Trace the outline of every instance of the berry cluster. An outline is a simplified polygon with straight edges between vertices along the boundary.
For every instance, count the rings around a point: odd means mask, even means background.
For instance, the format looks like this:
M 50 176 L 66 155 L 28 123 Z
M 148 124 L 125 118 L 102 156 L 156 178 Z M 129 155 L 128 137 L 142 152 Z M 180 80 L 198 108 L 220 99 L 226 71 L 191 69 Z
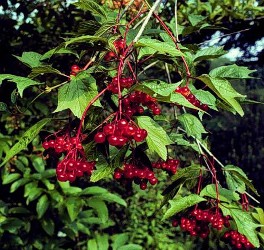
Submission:
M 127 180 L 134 181 L 134 183 L 140 185 L 140 187 L 143 191 L 147 188 L 147 184 L 148 182 L 152 185 L 153 185 L 157 184 L 158 180 L 155 176 L 153 171 L 147 167 L 139 166 L 138 166 L 134 164 L 125 163 L 123 169 L 119 168 L 115 169 L 114 174 L 114 179 L 119 180 Z
M 190 103 L 199 108 L 205 111 L 208 111 L 208 106 L 207 104 L 203 104 L 191 93 L 190 89 L 186 86 L 184 87 L 177 87 L 175 91 L 175 92 L 179 93 L 185 97 Z
M 241 234 L 237 231 L 227 231 L 223 236 L 223 240 L 231 245 L 236 249 L 251 249 L 255 247 L 248 241 L 248 240 L 245 236 Z
M 85 172 L 89 175 L 91 175 L 95 167 L 95 162 L 93 161 L 89 162 L 82 159 L 77 160 L 73 158 L 70 158 L 68 154 L 68 157 L 62 160 L 57 166 L 56 171 L 57 179 L 62 182 L 66 181 L 70 181 L 71 182 L 75 181 L 76 177 L 80 177 L 84 175 Z
M 147 136 L 147 131 L 138 127 L 133 123 L 129 122 L 125 119 L 121 119 L 107 124 L 103 127 L 103 131 L 101 132 L 97 132 L 94 137 L 94 141 L 97 143 L 103 143 L 107 140 L 109 144 L 113 146 L 120 147 L 124 146 L 125 144 L 133 139 L 137 142 L 142 142 Z
M 143 106 L 145 106 L 151 110 L 154 116 L 155 115 L 159 115 L 161 114 L 161 110 L 156 101 L 156 99 L 145 93 L 139 91 L 135 91 L 130 94 L 122 100 L 122 104 L 124 109 L 124 113 L 129 117 L 130 117 L 137 113 L 140 114 L 141 114 L 145 111 L 144 110 Z
M 180 161 L 176 159 L 167 159 L 167 161 L 159 161 L 155 163 L 152 164 L 153 168 L 160 169 L 162 169 L 172 174 L 175 174 L 176 173 L 179 166 Z
M 121 55 L 124 51 L 126 47 L 126 44 L 124 39 L 120 38 L 120 39 L 115 40 L 113 44 L 114 44 L 115 49 L 115 53 L 114 51 L 110 51 L 105 54 L 104 59 L 106 61 L 111 61 L 117 59 L 119 55 Z
M 46 149 L 54 149 L 56 153 L 68 152 L 69 151 L 73 149 L 79 149 L 81 150 L 83 148 L 81 142 L 75 137 L 66 137 L 62 136 L 60 137 L 56 137 L 56 139 L 55 140 L 51 140 L 45 141 L 42 143 L 43 148 Z
M 196 210 L 192 211 L 189 218 L 182 217 L 180 221 L 180 227 L 183 231 L 187 231 L 191 236 L 198 236 L 201 238 L 207 238 L 210 232 L 209 224 L 213 228 L 217 229 L 219 231 L 223 230 L 223 226 L 228 227 L 230 226 L 229 219 L 231 218 L 228 216 L 222 216 L 222 215 L 219 211 L 213 212 L 208 210 L 194 209 Z M 173 220 L 172 225 L 174 226 L 178 226 L 178 222 L 177 220 Z
M 130 77 L 121 77 L 119 80 L 120 85 L 120 89 L 121 91 L 125 88 L 129 88 L 136 82 Z M 110 83 L 109 83 L 107 87 L 109 91 L 110 91 L 115 94 L 119 93 L 118 92 L 118 77 L 114 77 Z
M 84 175 L 84 172 L 91 176 L 92 171 L 95 167 L 95 161 L 88 162 L 85 157 L 83 148 L 80 139 L 76 137 L 70 137 L 67 135 L 57 137 L 53 140 L 48 140 L 44 141 L 42 145 L 45 150 L 50 149 L 48 150 L 53 150 L 58 154 L 64 153 L 66 156 L 62 161 L 58 163 L 56 170 L 57 178 L 60 181 L 75 181 L 76 177 L 80 177 Z
M 77 65 L 73 65 L 72 64 L 71 69 L 70 75 L 74 75 L 74 76 L 81 70 L 79 66 Z

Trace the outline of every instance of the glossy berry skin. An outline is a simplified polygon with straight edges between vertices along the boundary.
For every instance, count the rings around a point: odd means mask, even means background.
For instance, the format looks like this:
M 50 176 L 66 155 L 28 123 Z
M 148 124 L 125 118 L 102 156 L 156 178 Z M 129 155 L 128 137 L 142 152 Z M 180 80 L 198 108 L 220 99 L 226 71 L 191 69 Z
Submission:
M 77 65 L 72 65 L 71 68 L 71 72 L 74 73 L 78 73 L 80 71 L 80 67 Z
M 106 135 L 104 133 L 100 132 L 96 133 L 94 137 L 94 141 L 97 143 L 104 143 L 106 139 Z

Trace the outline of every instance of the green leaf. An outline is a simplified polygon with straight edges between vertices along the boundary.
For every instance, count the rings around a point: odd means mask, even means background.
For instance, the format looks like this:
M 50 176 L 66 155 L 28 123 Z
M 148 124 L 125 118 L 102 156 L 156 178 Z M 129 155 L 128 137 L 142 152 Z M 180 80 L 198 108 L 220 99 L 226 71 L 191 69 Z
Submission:
M 48 218 L 43 219 L 41 221 L 41 225 L 44 230 L 48 235 L 52 236 L 54 233 L 55 225 L 52 219 Z
M 99 218 L 101 218 L 103 224 L 107 222 L 109 218 L 108 211 L 108 209 L 104 201 L 101 200 L 97 198 L 92 198 L 88 200 L 87 203 L 88 206 L 94 208 Z
M 140 48 L 138 56 L 138 59 L 141 59 L 142 57 L 152 55 L 156 53 L 157 51 L 155 49 L 147 47 L 143 47 L 141 48 Z
M 217 77 L 229 79 L 245 79 L 254 78 L 248 75 L 252 73 L 257 71 L 255 70 L 250 70 L 246 67 L 242 66 L 239 66 L 235 64 L 231 65 L 225 66 L 223 66 L 216 68 L 210 71 L 209 75 L 212 77 Z
M 123 233 L 119 234 L 116 234 L 111 237 L 112 238 L 112 242 L 111 247 L 112 245 L 113 250 L 118 250 L 119 248 L 120 247 L 124 245 L 126 244 L 124 243 L 127 243 L 129 239 L 129 234 L 127 233 Z
M 152 81 L 146 81 L 142 82 L 138 85 L 137 85 L 135 89 L 151 95 L 156 94 L 163 96 L 168 96 L 173 92 L 174 92 L 177 87 L 181 84 L 181 82 L 173 84 L 170 84 L 162 81 L 156 80 L 157 81 L 150 80 Z
M 225 202 L 229 203 L 233 201 L 237 201 L 241 199 L 240 198 L 238 194 L 236 192 L 223 188 L 219 185 L 218 186 L 218 196 L 219 200 Z M 200 196 L 204 197 L 205 196 L 210 197 L 216 199 L 217 199 L 216 186 L 215 184 L 210 184 L 203 188 L 201 192 L 200 191 Z
M 40 131 L 47 123 L 51 121 L 51 118 L 44 118 L 38 122 L 26 131 L 22 137 L 19 140 L 9 151 L 6 155 L 3 161 L 0 166 L 1 167 L 7 163 L 10 159 L 21 151 L 27 148 L 27 145 L 37 136 Z
M 260 225 L 262 225 L 261 229 L 260 230 L 261 233 L 264 233 L 264 226 L 263 228 L 264 222 L 264 212 L 262 208 L 255 208 L 256 212 L 257 213 L 252 213 L 252 216 L 257 220 Z
M 224 174 L 226 175 L 227 186 L 228 184 L 229 189 L 237 191 L 241 193 L 244 193 L 245 191 L 245 185 L 250 189 L 257 195 L 259 196 L 258 192 L 257 191 L 242 169 L 236 166 L 232 165 L 226 165 L 223 170 L 224 170 Z
M 216 104 L 216 100 L 215 96 L 210 93 L 209 91 L 205 91 L 201 89 L 197 90 L 195 89 L 193 89 L 191 90 L 194 96 L 200 101 L 204 104 L 206 104 L 212 109 L 217 110 Z
M 136 118 L 137 124 L 138 124 L 140 128 L 147 130 L 148 134 L 146 138 L 147 146 L 148 144 L 149 149 L 157 153 L 163 160 L 167 160 L 167 150 L 166 146 L 171 144 L 172 143 L 164 129 L 150 117 L 146 116 L 141 116 Z
M 178 118 L 179 121 L 184 128 L 187 133 L 188 136 L 193 136 L 194 138 L 201 139 L 203 133 L 207 133 L 204 128 L 201 122 L 198 118 L 191 114 L 186 113 L 181 115 Z
M 107 15 L 105 11 L 102 7 L 102 6 L 97 3 L 95 2 L 97 1 L 89 0 L 80 0 L 77 2 L 73 4 L 85 11 L 89 11 L 93 14 L 92 15 L 100 17 L 103 19 L 106 19 L 107 17 Z
M 245 211 L 243 211 L 240 209 L 230 209 L 230 213 L 236 224 L 238 229 L 238 232 L 246 236 L 249 241 L 256 247 L 258 247 L 260 246 L 258 236 L 257 238 L 257 233 L 255 229 L 261 225 L 256 224 L 253 219 L 249 212 Z
M 205 74 L 198 77 L 198 79 L 202 81 L 213 91 L 218 95 L 218 97 L 222 99 L 226 103 L 230 106 L 238 113 L 242 116 L 245 115 L 241 106 L 235 98 L 245 97 L 237 92 L 231 85 L 229 81 L 223 78 L 215 78 Z
M 190 14 L 189 16 L 188 14 L 188 18 L 192 26 L 197 26 L 197 24 L 198 24 L 204 20 L 205 20 L 206 17 L 199 15 L 194 14 Z
M 178 213 L 183 210 L 190 207 L 203 201 L 207 201 L 205 199 L 196 194 L 190 194 L 190 195 L 183 197 L 179 197 L 176 199 L 169 201 L 170 205 L 170 207 L 165 213 L 163 217 L 163 220 L 167 219 Z
M 88 187 L 83 190 L 82 190 L 81 194 L 84 195 L 97 195 L 101 194 L 108 193 L 108 190 L 104 188 L 96 186 L 91 186 L 93 187 Z
M 137 244 L 129 243 L 129 244 L 119 247 L 118 250 L 143 250 L 142 246 L 141 246 Z
M 179 93 L 173 92 L 170 97 L 168 101 L 167 102 L 174 103 L 178 104 L 176 105 L 181 105 L 185 107 L 194 109 L 198 110 L 202 110 L 200 109 L 199 108 L 195 106 L 191 103 L 183 96 Z M 166 101 L 166 100 L 159 98 L 157 98 L 158 100 L 166 102 Z
M 8 212 L 10 214 L 31 214 L 31 211 L 26 208 L 22 207 L 13 207 L 9 209 Z
M 81 199 L 76 197 L 71 197 L 67 198 L 65 202 L 69 216 L 71 221 L 74 221 L 77 217 L 81 210 L 83 205 L 83 203 Z
M 36 52 L 23 52 L 22 55 L 22 57 L 16 56 L 15 57 L 20 61 L 26 65 L 31 68 L 40 66 L 41 64 L 40 59 L 42 56 L 42 55 Z
M 47 210 L 49 206 L 49 202 L 48 198 L 46 194 L 45 194 L 41 196 L 37 203 L 36 210 L 38 215 L 38 219 L 42 218 L 45 213 Z
M 95 182 L 96 182 L 104 178 L 107 178 L 111 176 L 116 168 L 121 166 L 123 163 L 123 161 L 129 146 L 128 145 L 123 147 L 119 151 L 118 149 L 117 154 L 115 154 L 111 159 L 110 165 L 108 162 L 107 163 L 103 156 L 100 157 L 100 162 L 99 160 L 96 164 L 96 170 L 93 171 L 91 176 L 90 181 Z M 111 148 L 116 149 L 115 147 L 111 147 Z M 112 156 L 111 154 L 110 157 Z
M 38 82 L 31 79 L 25 77 L 17 76 L 9 74 L 0 74 L 0 86 L 3 80 L 8 80 L 8 81 L 16 83 L 18 89 L 18 93 L 19 93 L 22 98 L 23 96 L 23 91 L 30 86 L 35 85 L 39 85 L 44 84 L 39 82 Z
M 96 234 L 96 239 L 98 247 L 98 250 L 108 250 L 109 248 L 109 235 L 105 234 L 99 235 L 100 234 Z
M 2 102 L 0 102 L 0 111 L 7 111 L 8 109 L 8 107 L 6 103 Z
M 101 194 L 101 195 L 97 197 L 99 198 L 106 201 L 110 202 L 114 202 L 126 207 L 127 207 L 127 205 L 126 201 L 119 196 L 115 194 L 111 193 L 108 192 L 108 193 Z
M 54 68 L 49 65 L 44 65 L 46 66 L 40 66 L 32 68 L 31 72 L 28 77 L 33 78 L 34 78 L 40 75 L 47 74 L 56 74 L 64 76 L 66 75 L 64 74 L 58 70 Z
M 135 47 L 148 47 L 152 49 L 156 50 L 157 53 L 164 54 L 168 54 L 174 57 L 179 56 L 184 56 L 184 54 L 180 51 L 176 49 L 176 46 L 174 46 L 165 42 L 161 42 L 161 41 L 155 39 L 145 38 L 141 38 L 135 45 Z
M 15 173 L 11 174 L 7 174 L 2 177 L 3 182 L 1 183 L 4 185 L 11 183 L 20 178 L 21 175 L 18 173 Z
M 211 59 L 220 57 L 221 56 L 227 53 L 223 49 L 223 47 L 210 47 L 198 51 L 193 58 L 194 62 L 198 61 Z
M 81 36 L 73 38 L 67 39 L 64 43 L 65 48 L 70 45 L 73 44 L 81 43 L 85 43 L 102 42 L 104 44 L 108 43 L 106 42 L 108 41 L 104 38 L 98 36 L 84 35 L 82 36 Z
M 13 182 L 10 188 L 10 192 L 12 193 L 14 192 L 20 187 L 28 183 L 29 181 L 30 183 L 30 179 L 24 178 L 23 179 L 19 179 L 18 181 Z
M 189 147 L 195 151 L 200 153 L 200 151 L 197 145 L 198 144 L 192 143 L 189 141 L 184 139 L 182 134 L 172 132 L 169 136 L 172 141 L 178 145 L 181 146 Z
M 43 192 L 44 190 L 41 188 L 34 188 L 30 189 L 28 193 L 26 193 L 28 194 L 23 196 L 27 197 L 26 203 L 27 205 L 32 201 L 33 201 L 39 197 Z
M 73 114 L 79 118 L 81 117 L 86 107 L 91 100 L 98 94 L 96 82 L 94 78 L 89 74 L 85 72 L 80 72 L 76 77 L 72 77 L 71 81 L 59 88 L 58 95 L 58 104 L 57 109 L 53 112 L 58 112 L 66 109 L 70 109 L 73 113 Z M 98 100 L 92 105 L 97 106 L 101 106 L 99 100 Z
M 32 164 L 35 169 L 38 173 L 42 173 L 45 169 L 43 158 L 37 156 L 37 157 L 34 156 L 32 160 Z
M 90 239 L 89 241 L 88 239 L 87 245 L 87 249 L 98 250 L 99 250 L 97 244 L 96 240 L 94 239 Z
M 53 49 L 52 49 L 48 51 L 44 54 L 43 55 L 40 60 L 43 60 L 51 58 L 53 55 L 60 54 L 71 54 L 75 55 L 78 59 L 78 54 L 74 51 L 70 49 L 68 49 L 61 47 L 62 48 L 58 47 Z

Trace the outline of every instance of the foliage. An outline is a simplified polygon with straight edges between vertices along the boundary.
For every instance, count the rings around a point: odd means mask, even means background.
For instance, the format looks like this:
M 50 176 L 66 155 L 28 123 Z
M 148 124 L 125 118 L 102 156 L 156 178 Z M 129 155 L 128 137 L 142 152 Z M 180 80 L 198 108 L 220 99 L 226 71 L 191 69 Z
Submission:
M 2 198 L 0 227 L 4 249 L 15 247 L 45 249 L 62 249 L 75 247 L 93 249 L 140 249 L 153 246 L 158 239 L 149 236 L 146 244 L 141 241 L 128 241 L 128 235 L 133 235 L 131 225 L 127 232 L 109 233 L 115 225 L 109 214 L 108 203 L 114 203 L 118 209 L 127 203 L 121 197 L 98 186 L 90 186 L 89 179 L 93 182 L 114 177 L 131 189 L 132 181 L 143 190 L 156 184 L 161 175 L 159 169 L 165 170 L 172 182 L 163 193 L 162 211 L 164 219 L 186 215 L 190 216 L 199 208 L 214 211 L 216 215 L 230 216 L 231 228 L 242 234 L 256 247 L 260 247 L 263 234 L 260 229 L 262 221 L 259 215 L 260 208 L 252 209 L 246 197 L 254 198 L 246 188 L 258 196 L 256 189 L 241 168 L 231 165 L 224 166 L 211 152 L 207 142 L 207 131 L 203 121 L 213 111 L 225 111 L 244 116 L 241 104 L 246 100 L 246 94 L 241 94 L 233 87 L 232 80 L 249 79 L 254 71 L 236 64 L 218 67 L 207 72 L 199 73 L 198 68 L 204 61 L 219 58 L 227 52 L 221 47 L 202 48 L 195 44 L 188 46 L 179 45 L 178 36 L 182 39 L 200 30 L 212 28 L 212 22 L 216 25 L 228 15 L 233 18 L 247 18 L 247 9 L 253 10 L 257 17 L 263 8 L 246 3 L 246 7 L 237 6 L 237 10 L 229 13 L 223 5 L 210 4 L 196 5 L 191 2 L 179 5 L 179 25 L 173 17 L 164 22 L 154 7 L 162 1 L 156 1 L 152 7 L 147 4 L 140 11 L 127 8 L 121 10 L 121 14 L 108 3 L 86 0 L 81 0 L 74 4 L 81 16 L 88 12 L 91 20 L 82 22 L 77 32 L 69 34 L 62 43 L 46 52 L 26 52 L 15 58 L 28 67 L 29 74 L 24 77 L 9 73 L 0 75 L 1 85 L 15 83 L 16 87 L 11 96 L 13 106 L 22 107 L 20 126 L 30 127 L 24 133 L 16 131 L 16 127 L 6 125 L 7 135 L 1 134 L 0 146 L 2 173 L 2 187 L 12 195 Z M 178 153 L 176 149 L 180 146 L 189 148 L 196 156 L 178 169 Z M 3 102 L 0 106 L 6 116 L 13 113 L 12 108 Z M 154 233 L 158 225 L 152 221 L 151 228 L 144 231 Z M 42 228 L 34 238 L 30 237 L 38 226 Z M 216 237 L 220 241 L 223 235 L 222 226 Z M 168 236 L 168 247 L 176 247 Z M 224 175 L 223 182 L 219 183 L 221 171 Z M 42 154 L 47 161 L 47 166 L 43 165 Z M 170 4 L 161 8 L 166 13 Z M 138 210 L 130 207 L 132 215 Z M 11 202 L 13 195 L 20 199 Z M 214 225 L 210 224 L 210 230 L 214 233 Z M 48 240 L 56 234 L 56 240 Z M 48 131 L 39 132 L 46 126 Z M 40 139 L 43 143 L 44 152 L 40 145 Z M 95 168 L 87 169 L 92 163 Z M 55 174 L 60 181 L 54 181 Z M 160 250 L 165 247 L 158 243 Z M 166 109 L 169 115 L 165 116 Z

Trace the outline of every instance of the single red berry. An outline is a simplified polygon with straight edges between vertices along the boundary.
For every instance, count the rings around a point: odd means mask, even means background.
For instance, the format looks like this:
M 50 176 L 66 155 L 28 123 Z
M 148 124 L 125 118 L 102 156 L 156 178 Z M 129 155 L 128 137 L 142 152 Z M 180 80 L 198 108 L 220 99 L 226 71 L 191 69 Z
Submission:
M 101 132 L 97 132 L 99 133 L 96 133 L 94 137 L 94 141 L 97 143 L 104 143 L 106 138 L 105 134 Z
M 71 68 L 71 72 L 74 73 L 78 73 L 80 71 L 80 67 L 77 65 L 72 65 Z
M 140 188 L 141 190 L 145 190 L 147 187 L 147 183 L 142 182 L 141 184 L 140 182 Z
M 49 142 L 46 141 L 42 143 L 42 147 L 45 149 L 51 148 L 50 147 L 50 146 Z
M 121 179 L 122 175 L 123 174 L 119 172 L 115 172 L 113 178 L 114 176 L 114 179 L 118 180 L 116 179 Z
M 161 109 L 157 107 L 156 107 L 152 109 L 153 115 L 160 115 L 161 113 Z
M 149 182 L 152 186 L 153 185 L 157 184 L 158 180 L 155 176 L 154 178 L 150 179 L 149 178 Z
M 110 135 L 107 139 L 110 145 L 114 146 L 118 146 L 119 145 L 119 141 L 117 136 L 113 135 Z
M 64 174 L 59 174 L 57 175 L 57 179 L 62 182 L 64 182 L 68 180 L 68 176 L 65 172 Z
M 103 133 L 106 135 L 112 135 L 114 133 L 115 127 L 113 124 L 106 124 L 103 128 Z

